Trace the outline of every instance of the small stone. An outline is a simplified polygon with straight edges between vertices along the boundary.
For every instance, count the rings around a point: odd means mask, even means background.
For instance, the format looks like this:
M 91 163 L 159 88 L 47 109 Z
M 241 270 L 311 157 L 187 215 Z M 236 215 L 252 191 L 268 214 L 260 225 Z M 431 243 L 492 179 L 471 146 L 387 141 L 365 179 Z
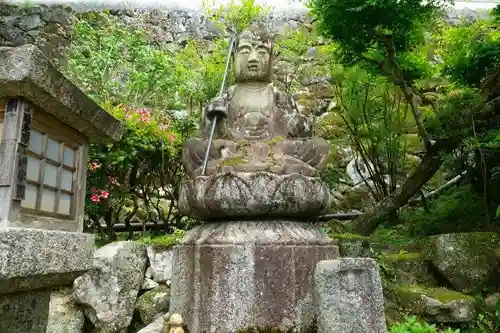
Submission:
M 387 333 L 384 311 L 384 301 L 380 277 L 377 264 L 373 259 L 365 258 L 341 258 L 343 259 L 321 261 L 317 264 L 314 277 L 315 281 L 315 294 L 318 311 L 317 324 L 319 333 L 346 332 L 352 332 L 354 328 L 357 333 Z
M 484 301 L 485 308 L 490 312 L 491 312 L 495 313 L 497 308 L 497 303 L 500 302 L 500 293 L 496 293 L 486 297 Z
M 156 282 L 148 278 L 145 278 L 141 288 L 141 290 L 148 290 L 153 289 L 159 286 L 160 285 Z

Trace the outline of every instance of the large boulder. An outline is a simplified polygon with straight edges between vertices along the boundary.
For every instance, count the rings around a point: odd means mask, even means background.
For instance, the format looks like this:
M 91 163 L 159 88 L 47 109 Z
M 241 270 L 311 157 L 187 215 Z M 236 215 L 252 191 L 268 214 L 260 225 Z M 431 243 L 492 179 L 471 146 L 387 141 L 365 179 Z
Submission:
M 76 279 L 74 283 L 74 291 L 77 301 L 84 306 L 86 315 L 96 328 L 98 333 L 125 333 L 132 320 L 136 299 L 143 283 L 147 260 L 146 246 L 135 242 L 125 241 L 108 244 L 95 252 L 93 269 Z
M 483 287 L 494 286 L 498 284 L 500 258 L 498 252 L 500 242 L 498 236 L 494 233 L 472 232 L 474 233 L 460 233 L 436 235 L 429 238 L 429 243 L 425 251 L 425 258 L 430 261 L 437 270 L 449 283 L 456 290 L 467 292 L 471 292 L 480 291 Z
M 168 312 L 170 296 L 170 290 L 166 285 L 162 285 L 158 287 L 148 291 L 141 295 L 137 300 L 135 307 L 138 312 L 141 319 L 144 324 L 147 325 L 151 323 L 160 315 Z
M 46 332 L 49 333 L 81 333 L 84 325 L 84 315 L 82 309 L 78 307 L 73 298 L 72 290 L 68 288 L 65 289 L 57 290 L 51 293 L 49 308 L 49 314 Z

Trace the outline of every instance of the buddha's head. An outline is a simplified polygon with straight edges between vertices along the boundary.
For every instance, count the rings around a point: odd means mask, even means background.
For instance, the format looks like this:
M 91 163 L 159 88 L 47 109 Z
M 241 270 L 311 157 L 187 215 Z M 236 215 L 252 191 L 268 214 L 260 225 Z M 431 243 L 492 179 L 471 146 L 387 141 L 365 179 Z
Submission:
M 235 78 L 236 82 L 270 82 L 272 78 L 272 40 L 262 25 L 254 25 L 240 33 L 235 42 L 234 61 Z

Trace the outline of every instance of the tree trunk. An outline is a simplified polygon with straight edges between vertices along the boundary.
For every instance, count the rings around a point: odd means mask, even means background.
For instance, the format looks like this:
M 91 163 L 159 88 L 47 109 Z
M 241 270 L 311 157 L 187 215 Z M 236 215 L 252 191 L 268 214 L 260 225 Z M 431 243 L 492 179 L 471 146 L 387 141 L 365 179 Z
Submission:
M 390 195 L 386 197 L 381 201 L 354 221 L 353 220 L 352 228 L 354 232 L 361 235 L 368 236 L 377 228 L 379 224 L 397 212 L 398 209 L 407 203 L 438 170 L 443 162 L 439 150 L 432 149 L 427 151 L 419 165 L 417 166 L 399 189 Z

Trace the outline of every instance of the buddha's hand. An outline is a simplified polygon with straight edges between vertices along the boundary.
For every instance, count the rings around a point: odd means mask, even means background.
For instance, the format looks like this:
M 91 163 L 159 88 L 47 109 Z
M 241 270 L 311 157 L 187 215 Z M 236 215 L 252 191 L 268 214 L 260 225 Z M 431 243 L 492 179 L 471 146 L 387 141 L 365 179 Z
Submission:
M 215 117 L 219 118 L 226 117 L 227 117 L 228 111 L 228 104 L 226 98 L 222 97 L 214 97 L 206 107 L 205 110 L 206 117 L 210 120 L 211 120 Z

